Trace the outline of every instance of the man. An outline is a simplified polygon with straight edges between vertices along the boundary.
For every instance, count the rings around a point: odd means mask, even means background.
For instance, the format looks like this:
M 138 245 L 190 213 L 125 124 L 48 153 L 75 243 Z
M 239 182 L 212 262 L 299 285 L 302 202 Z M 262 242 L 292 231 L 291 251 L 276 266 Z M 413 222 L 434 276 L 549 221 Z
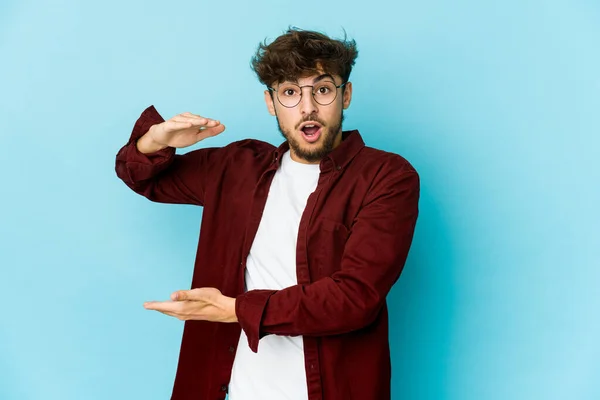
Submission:
M 401 273 L 411 243 L 418 212 L 419 178 L 412 166 L 401 156 L 366 147 L 358 131 L 342 131 L 343 111 L 351 105 L 352 85 L 348 80 L 357 55 L 355 41 L 335 40 L 316 32 L 291 29 L 270 44 L 260 44 L 252 63 L 260 81 L 268 87 L 263 94 L 269 113 L 276 117 L 285 142 L 277 148 L 260 140 L 242 140 L 221 148 L 206 148 L 175 156 L 175 148 L 183 148 L 225 131 L 220 121 L 185 112 L 166 121 L 150 106 L 137 121 L 129 142 L 117 153 L 116 173 L 130 188 L 155 202 L 197 204 L 204 209 L 191 290 L 174 292 L 169 302 L 147 302 L 144 307 L 186 320 L 172 400 L 224 399 L 227 391 L 231 400 L 310 400 L 389 399 L 391 377 L 386 296 Z

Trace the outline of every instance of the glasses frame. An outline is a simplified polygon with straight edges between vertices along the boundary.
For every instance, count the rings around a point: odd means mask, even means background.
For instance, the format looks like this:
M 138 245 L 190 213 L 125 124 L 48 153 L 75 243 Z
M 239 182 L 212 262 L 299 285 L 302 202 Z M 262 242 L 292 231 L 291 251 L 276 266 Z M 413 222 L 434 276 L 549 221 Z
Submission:
M 337 93 L 338 93 L 337 89 L 344 87 L 348 82 L 345 82 L 339 85 L 335 85 L 335 82 L 328 80 L 326 82 L 332 82 L 336 89 L 335 95 L 331 102 L 325 104 L 321 103 L 315 98 L 315 94 L 314 89 L 315 85 L 305 85 L 301 86 L 296 84 L 293 84 L 300 88 L 300 97 L 298 101 L 295 105 L 291 106 L 287 106 L 283 104 L 279 97 L 278 93 L 276 89 L 272 87 L 267 87 L 270 92 L 275 92 L 275 96 L 281 105 L 286 108 L 293 108 L 297 106 L 302 101 L 303 91 L 302 89 L 307 87 L 311 88 L 311 94 L 313 98 L 316 103 L 322 106 L 326 106 L 332 104 L 337 98 Z

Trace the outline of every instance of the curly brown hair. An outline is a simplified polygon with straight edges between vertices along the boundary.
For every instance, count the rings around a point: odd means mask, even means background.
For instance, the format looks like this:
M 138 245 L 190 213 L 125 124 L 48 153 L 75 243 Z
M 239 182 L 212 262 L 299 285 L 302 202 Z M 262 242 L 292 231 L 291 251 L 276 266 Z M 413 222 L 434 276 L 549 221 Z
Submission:
M 258 77 L 259 81 L 267 86 L 271 86 L 276 82 L 282 82 L 288 80 L 296 80 L 300 77 L 312 75 L 321 72 L 341 76 L 343 83 L 347 82 L 358 54 L 355 40 L 348 40 L 344 31 L 344 38 L 339 40 L 333 39 L 319 32 L 290 27 L 284 34 L 278 37 L 271 43 L 267 45 L 267 40 L 259 44 L 257 51 L 251 61 L 252 67 Z

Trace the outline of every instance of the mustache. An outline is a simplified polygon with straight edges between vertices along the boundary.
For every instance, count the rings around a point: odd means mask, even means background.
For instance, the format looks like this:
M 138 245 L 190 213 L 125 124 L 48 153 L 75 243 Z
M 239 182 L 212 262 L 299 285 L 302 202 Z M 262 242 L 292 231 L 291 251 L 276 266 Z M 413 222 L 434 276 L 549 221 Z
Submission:
M 301 124 L 305 122 L 311 121 L 318 122 L 321 126 L 325 127 L 326 126 L 325 122 L 320 119 L 315 115 L 309 115 L 309 116 L 304 118 L 296 125 L 295 129 L 298 130 Z

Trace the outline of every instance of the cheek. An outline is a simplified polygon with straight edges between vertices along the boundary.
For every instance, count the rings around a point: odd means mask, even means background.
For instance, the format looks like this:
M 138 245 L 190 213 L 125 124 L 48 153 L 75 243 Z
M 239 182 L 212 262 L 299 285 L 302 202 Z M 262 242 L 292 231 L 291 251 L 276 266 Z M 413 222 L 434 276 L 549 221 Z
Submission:
M 341 110 L 340 106 L 327 111 L 326 115 L 323 115 L 324 120 L 329 128 L 333 125 L 336 125 L 341 117 L 342 108 Z
M 295 127 L 298 123 L 301 120 L 296 117 L 288 110 L 278 110 L 278 118 L 281 125 L 287 129 L 291 129 L 289 130 L 295 129 Z

